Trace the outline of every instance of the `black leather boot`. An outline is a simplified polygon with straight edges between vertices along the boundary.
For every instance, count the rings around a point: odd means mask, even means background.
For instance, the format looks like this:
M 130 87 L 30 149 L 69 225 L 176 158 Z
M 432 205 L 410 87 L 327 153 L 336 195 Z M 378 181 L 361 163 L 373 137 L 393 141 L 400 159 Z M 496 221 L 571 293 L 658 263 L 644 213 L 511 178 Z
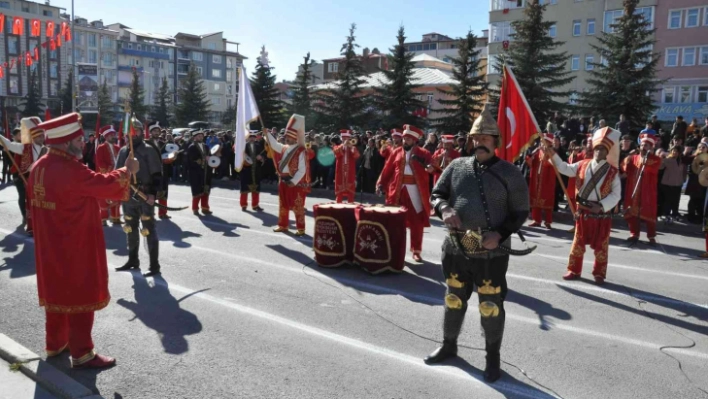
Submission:
M 493 343 L 487 342 L 485 346 L 486 352 L 486 366 L 484 372 L 484 381 L 491 383 L 497 381 L 501 377 L 500 358 L 500 354 L 501 340 L 500 340 Z
M 448 359 L 457 357 L 457 343 L 453 341 L 449 341 L 445 340 L 442 346 L 437 349 L 425 358 L 424 361 L 427 364 L 434 364 L 442 362 Z
M 151 225 L 150 233 L 151 233 L 148 237 L 148 246 L 150 261 L 150 267 L 148 273 L 143 274 L 144 277 L 151 277 L 156 276 L 161 274 L 160 269 L 161 269 L 159 261 L 159 244 L 154 227 L 154 225 Z
M 121 272 L 122 271 L 129 271 L 133 269 L 140 270 L 140 263 L 138 253 L 140 247 L 136 247 L 136 248 L 129 250 L 129 258 L 125 265 L 121 267 L 115 268 L 115 271 Z

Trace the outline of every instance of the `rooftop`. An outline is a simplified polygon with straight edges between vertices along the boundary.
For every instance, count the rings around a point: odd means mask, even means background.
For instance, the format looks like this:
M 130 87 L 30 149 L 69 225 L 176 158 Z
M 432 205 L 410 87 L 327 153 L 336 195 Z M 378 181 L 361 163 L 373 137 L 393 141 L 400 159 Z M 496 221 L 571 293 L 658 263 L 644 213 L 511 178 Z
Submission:
M 144 37 L 157 40 L 166 41 L 173 41 L 174 37 L 172 36 L 147 32 L 125 27 L 124 30 L 133 34 L 140 37 Z

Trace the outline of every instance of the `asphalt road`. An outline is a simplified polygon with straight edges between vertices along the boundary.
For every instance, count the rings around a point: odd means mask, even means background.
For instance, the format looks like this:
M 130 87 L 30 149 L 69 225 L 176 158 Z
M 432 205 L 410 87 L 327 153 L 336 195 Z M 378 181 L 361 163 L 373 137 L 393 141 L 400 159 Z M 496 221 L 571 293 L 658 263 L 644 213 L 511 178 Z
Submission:
M 210 201 L 215 216 L 198 218 L 187 211 L 172 214 L 173 220 L 158 222 L 163 277 L 147 280 L 138 274 L 110 272 L 111 305 L 97 314 L 93 337 L 98 351 L 118 358 L 117 367 L 103 371 L 70 371 L 67 355 L 50 362 L 105 398 L 504 398 L 708 398 L 708 263 L 695 257 L 705 246 L 698 228 L 662 227 L 657 250 L 642 244 L 631 250 L 619 246 L 627 235 L 625 224 L 618 222 L 612 236 L 607 285 L 598 288 L 591 281 L 592 250 L 588 252 L 582 281 L 562 281 L 571 240 L 569 218 L 565 214 L 552 231 L 526 228 L 527 238 L 539 246 L 534 255 L 512 258 L 508 276 L 507 324 L 502 353 L 504 376 L 492 386 L 482 381 L 484 355 L 477 308 L 471 305 L 460 342 L 460 358 L 444 366 L 428 367 L 421 361 L 441 340 L 443 286 L 439 248 L 445 233 L 438 221 L 426 231 L 422 264 L 408 263 L 404 274 L 371 276 L 355 268 L 324 270 L 314 265 L 311 238 L 314 220 L 308 211 L 306 237 L 272 233 L 277 213 L 277 195 L 262 194 L 264 214 L 241 213 L 236 190 L 216 188 Z M 43 353 L 44 316 L 37 303 L 33 240 L 22 235 L 15 187 L 0 187 L 0 301 L 2 305 L 0 331 L 37 353 Z M 126 259 L 125 235 L 119 227 L 105 227 L 109 266 L 121 266 Z M 170 205 L 187 206 L 192 199 L 187 186 L 170 187 Z M 308 198 L 308 210 L 326 198 Z M 146 250 L 140 250 L 145 271 L 148 262 Z

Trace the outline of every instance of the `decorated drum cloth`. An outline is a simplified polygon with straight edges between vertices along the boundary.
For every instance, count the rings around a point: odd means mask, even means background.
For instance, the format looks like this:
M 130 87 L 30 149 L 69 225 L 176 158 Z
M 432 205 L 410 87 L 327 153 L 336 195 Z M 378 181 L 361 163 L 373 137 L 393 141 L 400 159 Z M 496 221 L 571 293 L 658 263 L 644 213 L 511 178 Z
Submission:
M 315 259 L 319 266 L 324 267 L 338 267 L 352 262 L 353 258 L 354 234 L 357 222 L 355 212 L 361 205 L 355 203 L 347 204 L 327 203 L 329 204 L 322 204 L 314 205 L 315 229 L 313 243 L 313 247 L 315 254 Z
M 355 237 L 354 262 L 370 273 L 377 274 L 387 271 L 400 272 L 404 268 L 406 248 L 406 207 L 383 206 L 378 205 L 359 208 L 357 212 L 357 225 Z

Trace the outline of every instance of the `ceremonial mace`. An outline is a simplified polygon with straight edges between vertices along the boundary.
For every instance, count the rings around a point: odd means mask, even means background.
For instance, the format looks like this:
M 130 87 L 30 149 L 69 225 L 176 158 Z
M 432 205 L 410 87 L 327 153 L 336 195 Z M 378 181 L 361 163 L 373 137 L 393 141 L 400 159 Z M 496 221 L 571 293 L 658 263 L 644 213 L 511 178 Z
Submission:
M 14 155 L 5 144 L 4 140 L 0 140 L 3 146 L 3 149 L 6 153 L 11 161 L 11 162 L 14 167 L 18 172 L 18 174 L 26 187 L 28 185 L 27 181 L 21 172 L 21 171 L 14 158 Z M 3 100 L 3 105 L 4 119 L 6 130 L 5 134 L 7 135 L 9 132 L 9 122 L 7 119 L 7 112 Z

